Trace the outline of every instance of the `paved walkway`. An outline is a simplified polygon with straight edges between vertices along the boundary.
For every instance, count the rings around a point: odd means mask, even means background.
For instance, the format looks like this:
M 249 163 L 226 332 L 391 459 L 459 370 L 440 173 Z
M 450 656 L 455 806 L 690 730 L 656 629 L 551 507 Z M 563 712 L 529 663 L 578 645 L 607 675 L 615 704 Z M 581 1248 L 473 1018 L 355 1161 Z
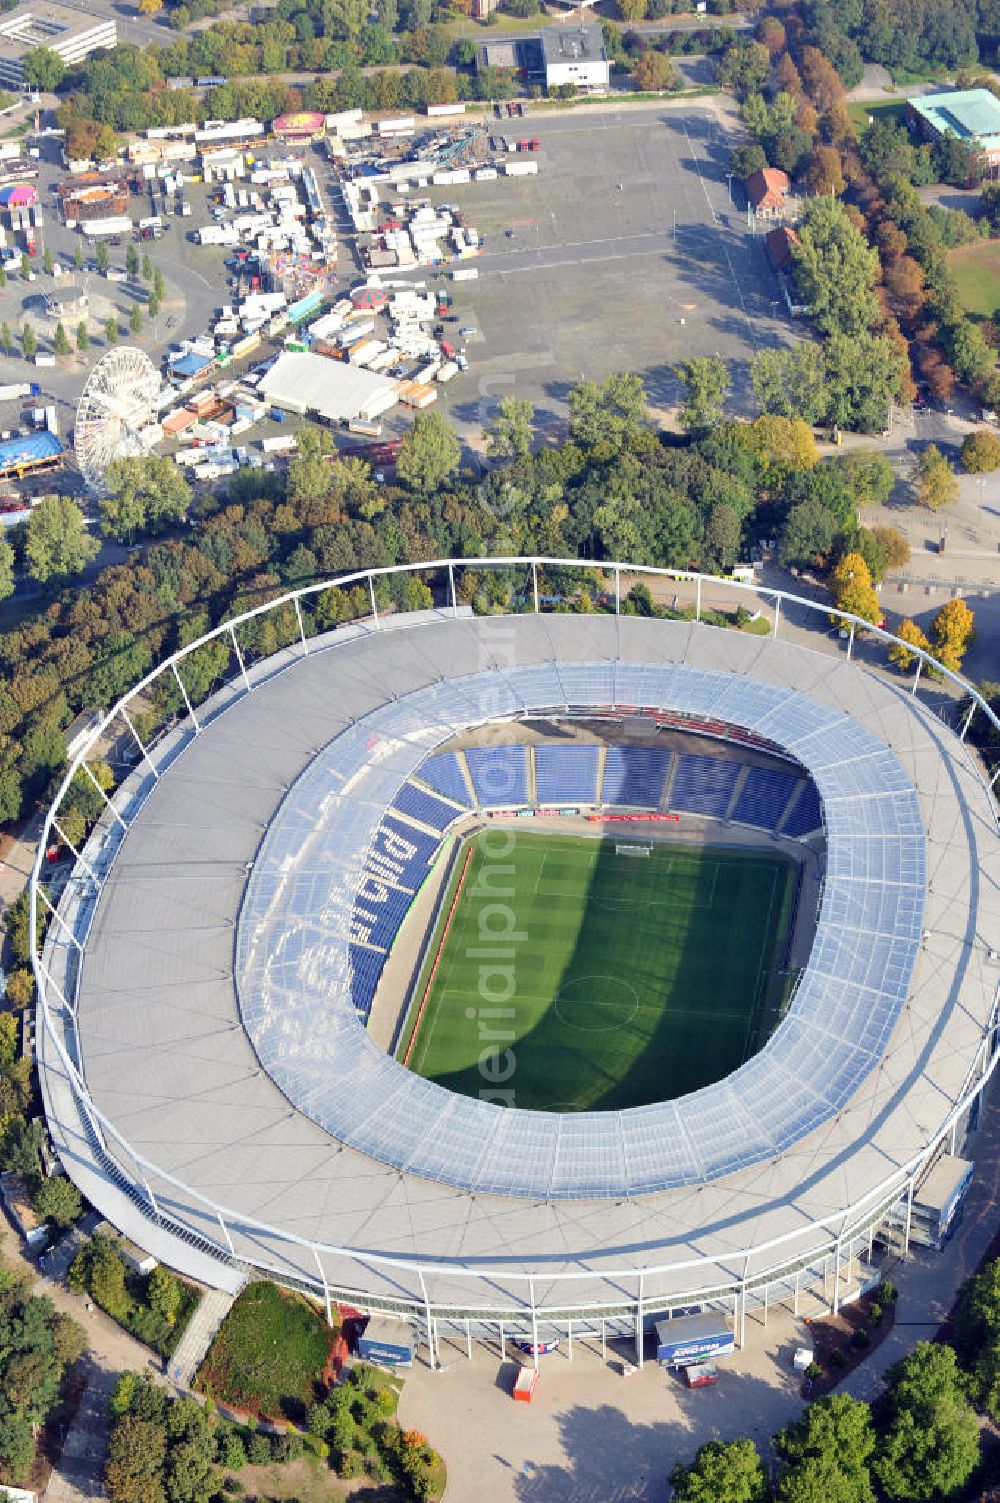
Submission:
M 86 1503 L 106 1497 L 101 1481 L 108 1436 L 108 1400 L 118 1373 L 103 1366 L 89 1355 L 83 1360 L 89 1371 L 87 1385 L 72 1425 L 66 1437 L 57 1468 L 52 1474 L 43 1496 L 46 1503 Z
M 169 1364 L 169 1378 L 172 1383 L 185 1388 L 189 1386 L 218 1329 L 234 1302 L 234 1296 L 227 1291 L 209 1290 L 204 1294 L 191 1319 Z

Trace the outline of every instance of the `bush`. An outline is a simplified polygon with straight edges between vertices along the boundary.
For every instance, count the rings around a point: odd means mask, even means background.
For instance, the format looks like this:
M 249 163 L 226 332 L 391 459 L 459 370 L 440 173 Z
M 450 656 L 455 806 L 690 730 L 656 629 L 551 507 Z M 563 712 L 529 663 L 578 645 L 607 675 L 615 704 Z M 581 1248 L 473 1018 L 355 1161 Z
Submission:
M 246 1491 L 243 1483 L 240 1479 L 233 1477 L 227 1477 L 223 1483 L 223 1491 L 230 1494 L 237 1495 L 241 1495 Z
M 354 1479 L 360 1476 L 362 1472 L 362 1465 L 361 1460 L 353 1450 L 341 1453 L 338 1457 L 336 1468 L 337 1474 L 341 1479 L 348 1480 Z
M 808 1366 L 805 1370 L 804 1376 L 813 1383 L 822 1377 L 823 1370 L 820 1364 L 814 1360 Z
M 247 1448 L 247 1456 L 251 1465 L 257 1466 L 270 1464 L 272 1456 L 270 1442 L 268 1436 L 255 1432 L 250 1438 Z
M 882 1305 L 875 1301 L 870 1308 L 868 1316 L 868 1322 L 870 1326 L 877 1327 L 881 1322 L 884 1314 Z
M 846 1364 L 846 1357 L 842 1350 L 838 1347 L 831 1350 L 828 1360 L 830 1369 L 835 1372 L 843 1369 Z
M 995 471 L 1000 467 L 1000 437 L 988 430 L 979 430 L 967 435 L 962 444 L 961 457 L 963 466 L 967 473 L 983 473 Z
M 852 1333 L 851 1340 L 851 1345 L 857 1349 L 864 1349 L 870 1346 L 870 1337 L 866 1331 L 862 1328 L 858 1328 Z
M 894 1285 L 890 1280 L 885 1280 L 882 1284 L 880 1289 L 882 1306 L 887 1306 L 894 1305 L 898 1298 L 898 1291 Z

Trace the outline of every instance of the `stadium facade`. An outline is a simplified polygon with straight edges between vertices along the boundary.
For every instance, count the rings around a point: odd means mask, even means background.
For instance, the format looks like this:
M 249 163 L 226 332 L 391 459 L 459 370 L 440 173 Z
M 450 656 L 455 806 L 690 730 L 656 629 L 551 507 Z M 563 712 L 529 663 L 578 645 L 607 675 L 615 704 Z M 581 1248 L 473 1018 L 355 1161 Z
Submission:
M 225 1288 L 257 1269 L 334 1302 L 417 1317 L 434 1361 L 436 1337 L 453 1325 L 531 1333 L 601 1321 L 641 1330 L 654 1316 L 699 1304 L 731 1310 L 741 1340 L 747 1311 L 822 1290 L 834 1309 L 863 1279 L 875 1234 L 891 1214 L 902 1220 L 904 1246 L 913 1191 L 943 1149 L 957 1149 L 996 1061 L 1000 931 L 1000 845 L 994 797 L 963 737 L 947 728 L 906 681 L 854 660 L 856 622 L 846 616 L 840 636 L 814 603 L 760 590 L 774 624 L 769 637 L 619 614 L 622 580 L 659 572 L 608 564 L 609 610 L 584 616 L 541 611 L 538 570 L 577 562 L 493 559 L 360 574 L 372 606 L 364 619 L 312 636 L 310 608 L 326 586 L 296 593 L 228 624 L 167 662 L 115 707 L 89 744 L 120 728 L 135 738 L 138 762 L 80 852 L 35 962 L 39 991 L 38 1054 L 50 1131 L 69 1174 L 114 1224 L 172 1266 Z M 797 788 L 759 785 L 742 806 L 748 773 L 720 796 L 710 771 L 687 776 L 689 818 L 728 818 L 817 839 L 791 816 L 818 793 L 826 865 L 812 951 L 787 1014 L 763 1050 L 728 1078 L 680 1100 L 613 1113 L 533 1113 L 455 1095 L 406 1071 L 375 1044 L 363 1025 L 393 936 L 445 831 L 498 804 L 481 780 L 447 771 L 439 749 L 474 727 L 495 740 L 512 721 L 542 718 L 682 725 L 731 742 L 773 748 Z M 461 570 L 510 569 L 525 582 L 523 614 L 482 617 L 460 606 Z M 378 611 L 379 574 L 423 573 L 441 597 L 439 607 L 401 616 Z M 653 794 L 604 768 L 581 788 L 597 808 L 650 808 Z M 168 684 L 178 711 L 154 741 L 135 734 L 136 717 Z M 202 681 L 207 646 L 226 667 L 222 687 L 195 705 L 184 679 Z M 513 772 L 511 808 L 538 802 L 539 790 Z M 48 911 L 40 855 L 31 891 L 39 911 Z M 740 604 L 753 589 L 712 579 Z M 867 657 L 894 640 L 873 627 Z M 73 764 L 45 834 L 60 836 L 58 810 Z

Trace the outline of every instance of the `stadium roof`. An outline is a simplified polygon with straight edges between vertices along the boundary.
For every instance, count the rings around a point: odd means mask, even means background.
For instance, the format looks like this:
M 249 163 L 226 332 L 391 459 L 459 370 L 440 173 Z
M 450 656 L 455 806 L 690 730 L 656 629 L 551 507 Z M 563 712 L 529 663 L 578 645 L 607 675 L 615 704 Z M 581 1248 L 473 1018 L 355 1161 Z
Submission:
M 846 1213 L 921 1154 L 967 1089 L 1000 977 L 988 947 L 1000 937 L 1000 855 L 994 810 L 974 764 L 917 697 L 828 653 L 688 623 L 556 615 L 439 621 L 406 631 L 349 627 L 317 643 L 252 693 L 237 696 L 180 749 L 177 737 L 158 750 L 165 773 L 147 795 L 104 883 L 80 971 L 79 1046 L 92 1099 L 149 1165 L 150 1186 L 175 1219 L 219 1242 L 214 1206 L 225 1207 L 234 1256 L 314 1279 L 318 1242 L 329 1282 L 389 1298 L 421 1298 L 416 1264 L 433 1264 L 431 1299 L 494 1308 L 524 1303 L 523 1276 L 532 1274 L 539 1306 L 612 1299 L 623 1269 L 672 1268 L 645 1278 L 648 1301 L 773 1266 L 775 1238 L 790 1258 L 815 1248 L 818 1227 L 837 1237 Z M 234 975 L 233 926 L 246 899 L 237 965 L 245 981 L 270 943 L 256 916 L 287 910 L 292 888 L 335 896 L 337 867 L 315 799 L 350 805 L 350 838 L 361 841 L 387 786 L 440 740 L 445 717 L 476 723 L 531 707 L 622 703 L 615 687 L 642 677 L 651 703 L 685 703 L 737 721 L 750 716 L 809 764 L 826 802 L 829 837 L 826 897 L 799 1018 L 791 1017 L 760 1056 L 718 1088 L 691 1144 L 684 1102 L 643 1109 L 652 1131 L 575 1156 L 592 1124 L 600 1136 L 610 1118 L 565 1117 L 533 1138 L 536 1114 L 508 1112 L 472 1168 L 483 1190 L 472 1191 L 407 1167 L 441 1148 L 448 1120 L 433 1121 L 423 1144 L 379 1086 L 380 1069 L 395 1093 L 407 1084 L 384 1055 L 378 1070 L 362 1036 L 357 1081 L 340 1064 L 346 1030 L 337 1011 L 338 946 L 310 935 L 312 970 L 329 983 L 330 1009 L 317 1018 L 315 990 L 305 985 L 300 1011 L 289 994 L 286 1039 L 273 1032 L 270 1070 L 298 1072 L 299 1111 L 260 1064 L 241 1023 Z M 41 1042 L 50 1125 L 74 1176 L 100 1204 L 108 1169 L 94 1168 L 91 1138 Z M 383 1153 L 351 1146 L 313 1121 L 329 1078 L 368 1115 L 353 1127 L 381 1137 Z M 575 1196 L 498 1194 L 513 1166 L 575 1183 Z M 673 1188 L 644 1193 L 640 1177 L 614 1200 L 606 1189 L 623 1164 L 671 1168 Z M 353 772 L 348 786 L 330 761 L 337 739 Z M 718 1179 L 698 1177 L 702 1153 L 717 1154 Z M 312 799 L 309 852 L 293 849 Z M 421 712 L 407 720 L 407 694 L 424 690 Z M 299 870 L 278 873 L 282 838 Z M 134 1180 L 134 1167 L 122 1153 L 117 1175 Z M 451 1143 L 468 1171 L 472 1146 Z M 452 1096 L 449 1113 L 479 1105 Z
M 987 88 L 978 88 L 970 90 L 952 91 L 907 100 L 909 107 L 939 135 L 951 134 L 965 141 L 973 141 L 985 147 L 1000 145 L 1000 100 Z

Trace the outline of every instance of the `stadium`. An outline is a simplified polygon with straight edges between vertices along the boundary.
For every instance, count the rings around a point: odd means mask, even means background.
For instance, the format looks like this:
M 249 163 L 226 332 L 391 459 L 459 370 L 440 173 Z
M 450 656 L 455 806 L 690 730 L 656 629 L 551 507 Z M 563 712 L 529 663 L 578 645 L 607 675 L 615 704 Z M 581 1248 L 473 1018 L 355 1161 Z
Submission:
M 570 615 L 539 592 L 556 573 L 594 568 L 569 559 L 449 560 L 363 573 L 293 593 L 225 624 L 169 659 L 110 711 L 89 747 L 127 732 L 136 763 L 80 849 L 65 838 L 59 806 L 93 749 L 75 759 L 50 811 L 31 887 L 37 917 L 51 919 L 35 965 L 39 992 L 37 1050 L 50 1133 L 68 1174 L 116 1227 L 175 1268 L 225 1289 L 261 1272 L 324 1300 L 410 1318 L 432 1363 L 448 1335 L 548 1340 L 568 1330 L 627 1335 L 692 1306 L 727 1311 L 742 1343 L 748 1311 L 853 1298 L 869 1274 L 874 1240 L 893 1222 L 905 1252 L 914 1191 L 942 1153 L 960 1149 L 996 1060 L 1000 957 L 1000 843 L 991 787 L 964 739 L 973 713 L 993 717 L 973 690 L 970 711 L 953 731 L 918 693 L 925 656 L 910 679 L 883 671 L 890 634 L 796 596 L 682 573 L 604 564 L 600 610 Z M 680 581 L 696 593 L 693 621 L 625 614 L 623 584 Z M 770 616 L 766 637 L 702 622 L 703 584 Z M 514 614 L 474 614 L 464 582 L 495 571 L 514 583 Z M 43 853 L 53 840 L 71 847 L 74 873 L 58 895 L 44 886 Z M 342 625 L 320 631 L 315 608 L 333 597 L 353 605 Z M 427 583 L 421 610 L 387 609 L 412 577 Z

